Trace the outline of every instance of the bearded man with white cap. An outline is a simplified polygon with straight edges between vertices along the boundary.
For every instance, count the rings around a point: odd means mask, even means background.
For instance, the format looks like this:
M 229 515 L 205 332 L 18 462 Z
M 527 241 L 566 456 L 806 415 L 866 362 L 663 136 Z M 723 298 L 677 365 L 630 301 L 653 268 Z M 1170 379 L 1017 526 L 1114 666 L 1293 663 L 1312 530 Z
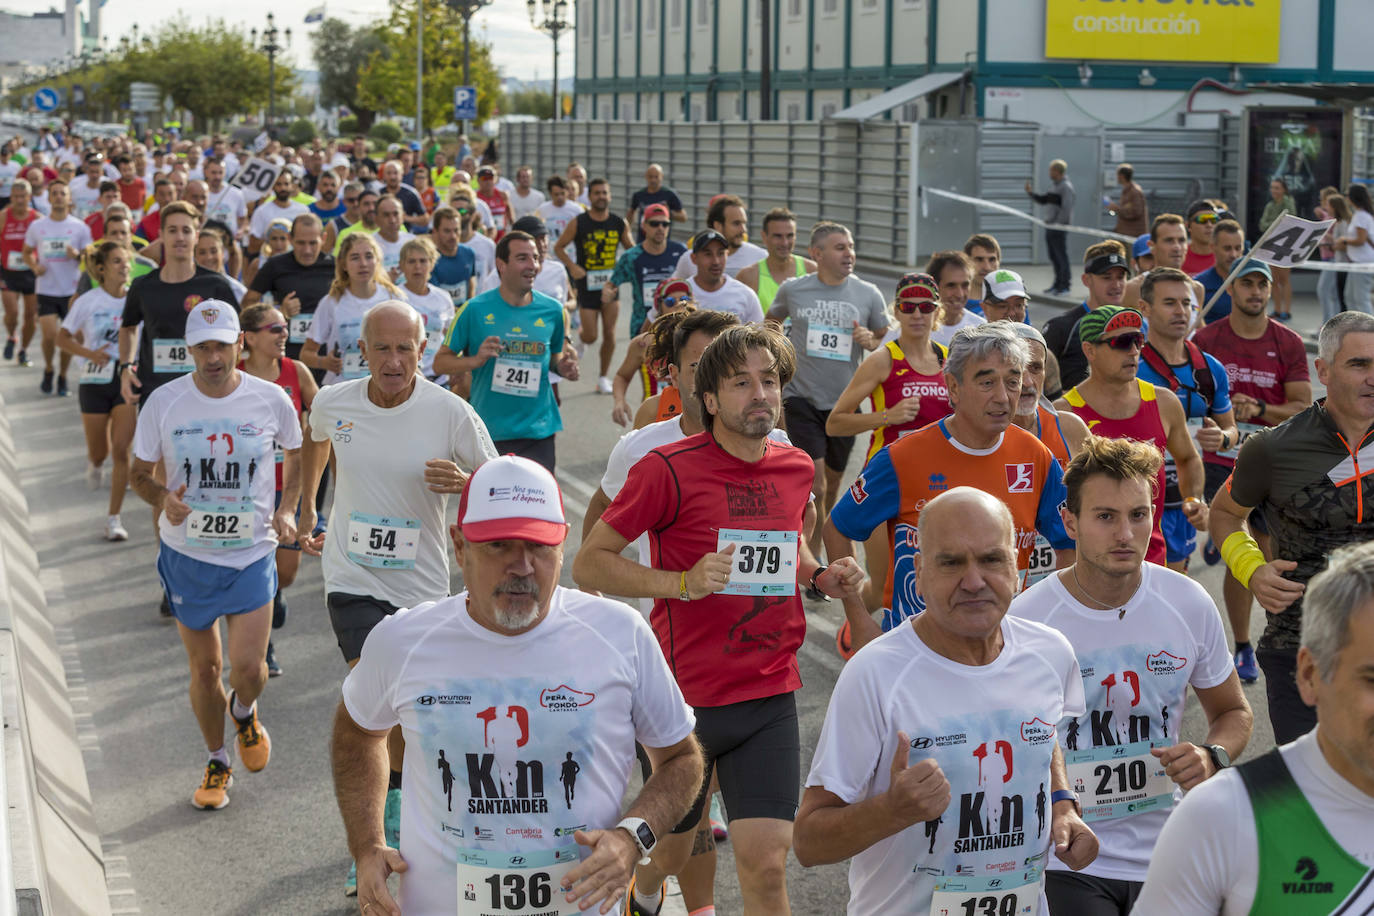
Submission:
M 294 511 L 299 493 L 300 420 L 284 389 L 236 369 L 243 345 L 237 311 L 229 302 L 212 299 L 199 302 L 186 317 L 185 341 L 195 369 L 146 395 L 136 427 L 131 485 L 144 500 L 160 511 L 158 572 L 175 617 L 191 668 L 190 702 L 210 754 L 203 779 L 192 800 L 196 808 L 219 809 L 227 805 L 232 772 L 224 742 L 224 711 L 234 717 L 240 759 L 250 772 L 266 767 L 271 746 L 267 731 L 258 721 L 256 701 L 267 680 L 265 657 L 277 578 L 274 555 L 279 542 L 292 544 L 296 537 Z M 222 651 L 218 620 L 225 618 L 231 690 L 227 698 L 221 681 Z M 276 490 L 274 443 L 283 449 L 281 509 L 274 509 Z M 165 487 L 152 476 L 159 461 L 168 469 Z
M 467 591 L 399 611 L 376 624 L 344 684 L 332 744 L 335 789 L 357 870 L 359 905 L 364 916 L 430 915 L 499 911 L 517 897 L 544 913 L 608 912 L 625 892 L 635 862 L 647 861 L 655 843 L 689 810 L 702 776 L 702 758 L 693 734 L 695 723 L 647 623 L 628 605 L 559 586 L 567 528 L 558 483 L 540 463 L 508 455 L 484 462 L 468 480 L 450 533 Z M 387 847 L 382 823 L 387 774 L 386 736 L 399 723 L 407 745 L 399 850 Z M 653 774 L 622 816 L 621 805 L 638 739 L 653 762 Z M 391 896 L 385 880 L 400 871 L 400 902 Z

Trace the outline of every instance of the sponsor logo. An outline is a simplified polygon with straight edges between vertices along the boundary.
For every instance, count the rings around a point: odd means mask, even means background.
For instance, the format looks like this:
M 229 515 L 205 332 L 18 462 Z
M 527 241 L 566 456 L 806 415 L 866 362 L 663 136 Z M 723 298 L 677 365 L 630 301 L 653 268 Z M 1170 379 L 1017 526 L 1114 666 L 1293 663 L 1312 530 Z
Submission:
M 595 694 L 577 690 L 566 685 L 559 685 L 558 687 L 542 690 L 540 696 L 540 706 L 554 711 L 572 711 L 589 704 L 595 699 Z
M 1021 734 L 1022 740 L 1031 745 L 1037 745 L 1053 740 L 1055 733 L 1055 726 L 1044 721 L 1037 716 L 1031 720 L 1021 724 Z
M 495 839 L 494 831 L 485 827 L 477 826 L 473 828 L 474 838 L 481 841 L 491 841 Z
M 554 828 L 553 835 L 556 837 L 569 836 L 573 835 L 576 831 L 588 829 L 586 823 L 572 826 L 562 826 Z
M 1161 650 L 1155 654 L 1147 655 L 1146 660 L 1146 669 L 1157 675 L 1182 672 L 1188 663 L 1186 658 L 1177 657 L 1165 650 Z
M 534 326 L 539 327 L 545 327 L 546 325 L 542 318 L 538 318 L 534 323 Z
M 910 740 L 910 747 L 913 749 L 921 750 L 931 748 L 934 743 L 933 739 L 924 736 Z
M 215 324 L 217 321 L 221 311 L 217 308 L 208 308 L 201 311 L 206 322 L 210 324 Z
M 930 474 L 928 488 L 933 491 L 944 491 L 948 489 L 945 475 L 938 473 Z
M 1014 463 L 1005 465 L 1007 481 L 1007 493 L 1029 493 L 1034 491 L 1034 463 Z
M 536 504 L 544 505 L 549 502 L 548 493 L 541 489 L 534 489 L 518 485 L 509 487 L 489 487 L 489 499 L 494 502 L 510 501 L 515 503 Z
M 351 442 L 351 432 L 353 428 L 353 421 L 337 420 L 333 436 L 334 440 L 343 443 Z
M 464 829 L 460 827 L 448 825 L 448 824 L 441 822 L 441 833 L 445 833 L 452 834 L 458 837 L 462 838 L 466 836 Z
M 525 857 L 518 855 L 513 855 L 508 859 L 510 866 L 523 866 L 526 861 Z
M 251 424 L 243 424 L 238 427 L 237 434 L 244 437 L 251 437 L 258 436 L 263 434 L 263 429 Z
M 198 305 L 204 298 L 197 294 L 193 294 L 185 297 L 183 304 L 184 311 L 188 313 Z
M 856 504 L 861 504 L 869 497 L 864 488 L 864 478 L 860 474 L 855 480 L 849 489 L 849 493 L 851 497 Z
M 525 839 L 543 839 L 543 834 L 542 829 L 535 827 L 507 827 L 505 831 L 507 837 L 513 836 Z
M 484 323 L 489 324 L 495 324 L 495 317 L 493 313 L 488 313 L 484 318 Z
M 472 699 L 471 695 L 434 695 L 426 694 L 418 697 L 416 703 L 421 706 L 446 705 L 470 705 Z

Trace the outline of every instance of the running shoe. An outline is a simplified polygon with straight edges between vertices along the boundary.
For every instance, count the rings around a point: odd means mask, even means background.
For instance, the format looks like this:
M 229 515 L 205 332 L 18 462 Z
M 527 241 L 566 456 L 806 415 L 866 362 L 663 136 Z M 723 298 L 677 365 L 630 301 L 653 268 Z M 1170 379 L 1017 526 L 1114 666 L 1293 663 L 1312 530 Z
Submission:
M 265 659 L 269 677 L 277 677 L 282 675 L 283 670 L 276 658 L 273 643 L 269 641 Z
M 61 397 L 66 397 L 70 394 L 66 377 L 63 375 L 57 377 L 57 387 L 56 394 Z
M 232 784 L 232 768 L 214 759 L 210 759 L 207 763 L 202 783 L 193 795 L 193 806 L 205 810 L 220 810 L 229 804 L 227 790 Z
M 856 653 L 852 646 L 850 623 L 846 620 L 840 627 L 836 635 L 836 645 L 837 651 L 841 658 L 847 661 Z
M 400 788 L 389 788 L 387 792 L 384 809 L 384 840 L 389 847 L 399 850 L 400 823 L 402 795 Z
M 1243 683 L 1253 683 L 1258 680 L 1259 672 L 1253 647 L 1248 646 L 1235 652 L 1234 661 L 1238 676 Z
M 172 618 L 173 614 L 168 597 L 164 591 L 159 608 L 160 616 L 164 618 Z
M 88 466 L 85 473 L 85 479 L 89 490 L 95 490 L 100 487 L 102 479 L 102 468 L 98 465 L 88 463 Z
M 666 880 L 660 892 L 661 898 L 658 907 L 650 911 L 637 902 L 634 895 L 635 883 L 633 875 L 625 896 L 625 905 L 624 916 L 658 916 L 663 907 L 663 901 L 666 897 Z
M 128 539 L 129 535 L 127 530 L 123 527 L 119 515 L 108 517 L 107 521 L 105 537 L 107 541 L 124 541 Z
M 714 793 L 711 800 L 709 818 L 714 839 L 718 842 L 723 842 L 728 839 L 727 820 L 721 807 L 720 796 Z
M 599 394 L 613 394 L 613 386 L 609 377 L 603 376 L 598 379 L 597 390 Z
M 7 341 L 4 349 L 3 358 L 8 361 L 14 357 L 16 346 L 16 342 L 15 338 L 11 337 Z
M 20 366 L 25 368 L 32 367 L 33 363 L 29 357 L 26 350 L 20 349 L 18 352 L 18 362 Z
M 356 861 L 350 863 L 350 867 L 345 882 L 344 893 L 346 897 L 356 897 L 358 892 L 357 889 L 357 884 Z
M 53 370 L 48 369 L 44 371 L 40 385 L 40 391 L 45 394 L 52 394 L 54 387 L 54 378 L 55 374 Z
M 1220 551 L 1211 537 L 1206 540 L 1203 549 L 1203 555 L 1205 563 L 1209 566 L 1213 566 L 1220 562 L 1222 558 Z
M 257 772 L 264 769 L 270 758 L 271 744 L 268 732 L 259 722 L 255 704 L 251 715 L 246 719 L 240 720 L 231 713 L 236 696 L 232 691 L 229 699 L 230 715 L 236 724 L 239 758 L 250 772 Z

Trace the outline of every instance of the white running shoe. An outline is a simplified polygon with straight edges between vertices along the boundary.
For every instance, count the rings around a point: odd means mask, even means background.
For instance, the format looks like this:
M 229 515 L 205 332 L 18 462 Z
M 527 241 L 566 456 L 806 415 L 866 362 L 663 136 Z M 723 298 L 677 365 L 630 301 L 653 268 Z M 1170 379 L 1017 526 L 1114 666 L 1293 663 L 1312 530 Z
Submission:
M 108 517 L 105 536 L 107 541 L 126 541 L 129 537 L 127 530 L 123 527 L 119 515 Z
M 102 469 L 99 465 L 89 464 L 85 474 L 85 478 L 87 483 L 88 489 L 95 490 L 100 487 L 102 480 Z
M 613 388 L 612 383 L 609 377 L 603 376 L 599 378 L 597 385 L 597 391 L 601 394 L 613 394 Z

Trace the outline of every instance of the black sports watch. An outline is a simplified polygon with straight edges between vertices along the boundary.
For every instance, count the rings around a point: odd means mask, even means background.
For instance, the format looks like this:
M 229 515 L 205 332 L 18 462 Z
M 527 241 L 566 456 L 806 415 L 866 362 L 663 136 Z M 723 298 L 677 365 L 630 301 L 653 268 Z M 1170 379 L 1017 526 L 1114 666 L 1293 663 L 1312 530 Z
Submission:
M 1227 768 L 1231 766 L 1231 760 L 1228 753 L 1225 748 L 1220 745 L 1214 744 L 1204 746 L 1208 753 L 1217 771 Z
M 824 600 L 829 601 L 829 596 L 824 593 L 817 583 L 818 577 L 828 569 L 828 565 L 821 565 L 811 574 L 808 584 L 811 589 L 821 594 Z

